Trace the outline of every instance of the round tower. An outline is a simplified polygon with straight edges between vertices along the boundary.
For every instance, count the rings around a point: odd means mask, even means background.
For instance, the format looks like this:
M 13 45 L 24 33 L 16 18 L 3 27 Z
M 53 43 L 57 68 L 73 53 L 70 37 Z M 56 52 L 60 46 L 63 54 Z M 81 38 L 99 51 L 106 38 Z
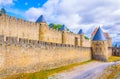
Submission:
M 67 29 L 65 25 L 64 26 L 64 23 L 60 29 L 62 32 L 62 44 L 66 44 L 67 42 Z
M 84 34 L 81 28 L 78 33 L 79 35 L 80 33 L 80 46 L 83 47 L 84 45 Z
M 39 40 L 42 41 L 47 41 L 46 37 L 45 36 L 45 35 L 48 30 L 48 26 L 45 20 L 43 15 L 42 15 L 37 19 L 36 23 L 39 23 Z
M 92 55 L 93 59 L 97 60 L 106 61 L 108 60 L 108 44 L 106 39 L 100 27 L 99 27 L 97 31 L 92 40 Z

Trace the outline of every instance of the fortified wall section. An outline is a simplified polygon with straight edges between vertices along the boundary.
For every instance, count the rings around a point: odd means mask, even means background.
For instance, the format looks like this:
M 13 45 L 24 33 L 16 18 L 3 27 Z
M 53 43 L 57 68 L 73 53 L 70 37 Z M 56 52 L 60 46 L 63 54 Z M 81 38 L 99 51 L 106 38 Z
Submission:
M 91 39 L 85 39 L 84 37 L 83 46 L 84 47 L 91 47 L 91 42 L 92 44 Z
M 83 35 L 71 33 L 66 31 L 60 31 L 56 30 L 49 28 L 51 29 L 44 27 L 47 29 L 45 30 L 43 36 L 44 34 L 44 40 L 42 41 L 57 43 L 63 44 L 67 44 L 79 46 L 84 47 L 91 47 L 91 39 L 85 39 L 84 37 L 84 33 Z
M 24 21 L 21 19 L 17 19 L 13 17 L 10 17 L 6 15 L 2 15 L 1 17 L 0 15 L 0 76 L 8 75 L 16 73 L 27 72 L 35 72 L 46 69 L 50 69 L 59 67 L 74 63 L 86 61 L 92 59 L 92 55 L 93 50 L 91 50 L 91 39 L 87 40 L 84 38 L 84 34 L 78 34 L 70 33 L 66 31 L 59 31 L 51 29 L 50 29 L 46 23 L 36 23 L 32 22 Z M 104 44 L 101 42 L 99 42 L 100 47 L 98 46 L 93 46 L 95 50 L 95 52 L 102 52 L 100 53 L 96 53 L 100 55 L 100 56 L 104 56 L 105 52 L 104 51 L 108 52 L 109 50 L 109 56 L 111 56 L 112 48 L 108 48 L 107 45 L 107 44 L 108 43 Z M 98 55 L 95 56 L 98 58 Z
M 75 45 L 75 41 L 76 42 L 78 43 L 76 45 L 80 46 L 79 45 L 79 42 L 77 41 L 80 41 L 80 38 L 79 40 L 80 36 L 79 34 L 79 37 L 77 37 L 76 36 L 77 34 L 72 33 L 68 32 L 64 32 L 65 36 L 66 34 L 66 38 L 65 41 L 66 39 L 66 44 L 68 44 Z M 77 39 L 76 40 L 76 38 L 77 38 Z
M 83 47 L 66 44 L 63 44 L 42 42 L 35 40 L 29 40 L 21 38 L 13 37 L 5 37 L 2 35 L 0 35 L 0 67 L 1 71 L 0 74 L 8 75 L 16 73 L 25 72 L 35 72 L 41 70 L 55 68 L 66 65 L 74 63 L 81 62 L 89 60 L 91 60 L 91 48 L 89 47 Z
M 50 42 L 62 44 L 69 44 L 79 46 L 86 47 L 90 47 L 91 45 L 91 41 L 89 41 L 84 38 L 84 35 L 76 34 L 65 31 L 60 31 L 49 28 L 47 24 L 45 23 L 37 23 L 33 22 L 25 21 L 21 19 L 17 19 L 14 17 L 8 16 L 4 14 L 0 16 L 0 34 L 3 35 L 5 36 L 3 37 L 9 37 L 7 36 L 21 38 L 31 40 L 37 40 L 46 42 Z
M 39 40 L 39 25 L 40 24 L 36 23 L 25 21 L 21 19 L 16 19 L 16 18 L 5 15 L 1 15 L 3 16 L 0 16 L 0 33 L 1 35 L 15 37 L 28 39 L 35 40 Z
M 44 34 L 44 38 L 45 37 L 43 41 L 49 42 L 58 43 L 62 44 L 62 31 L 60 31 L 50 28 L 49 29 L 47 25 L 46 31 L 45 29 L 43 36 Z M 44 27 L 44 26 L 43 25 L 43 27 Z M 41 34 L 41 33 L 40 32 L 40 34 Z

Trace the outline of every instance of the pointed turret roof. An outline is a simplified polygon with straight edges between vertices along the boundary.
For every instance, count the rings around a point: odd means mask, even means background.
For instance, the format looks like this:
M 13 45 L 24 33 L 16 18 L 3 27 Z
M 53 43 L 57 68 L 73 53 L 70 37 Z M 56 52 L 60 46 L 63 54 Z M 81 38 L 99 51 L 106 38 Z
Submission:
M 65 30 L 63 31 L 67 30 L 66 25 L 65 27 L 64 23 L 60 29 L 61 31 Z
M 96 33 L 98 29 L 98 27 L 96 27 L 92 33 L 91 35 L 92 39 Z M 108 33 L 104 32 L 103 32 L 106 39 L 110 39 L 110 37 Z
M 117 43 L 116 42 L 115 47 L 118 47 Z
M 79 34 L 83 34 L 83 30 L 81 28 L 78 33 Z
M 35 21 L 38 22 L 46 22 L 43 15 L 42 15 Z
M 99 27 L 96 33 L 93 38 L 93 41 L 100 41 L 98 40 L 102 41 L 100 40 L 104 41 L 106 40 L 106 39 L 103 32 L 102 31 L 100 27 Z

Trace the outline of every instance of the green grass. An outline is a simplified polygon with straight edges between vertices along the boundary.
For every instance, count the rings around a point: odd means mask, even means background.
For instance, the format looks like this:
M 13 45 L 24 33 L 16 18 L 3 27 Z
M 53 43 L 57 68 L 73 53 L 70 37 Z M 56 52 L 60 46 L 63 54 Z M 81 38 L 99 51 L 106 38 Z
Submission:
M 58 68 L 47 70 L 42 70 L 38 72 L 32 73 L 22 73 L 15 75 L 9 76 L 3 79 L 47 79 L 47 77 L 56 73 L 62 72 L 62 71 L 71 69 L 72 68 L 76 66 L 77 66 L 81 65 L 86 64 L 92 61 L 93 60 L 91 60 L 87 61 L 78 63 L 71 64 L 66 66 L 63 66 Z
M 118 56 L 113 56 L 109 57 L 108 61 L 111 62 L 116 61 L 120 61 L 120 57 Z

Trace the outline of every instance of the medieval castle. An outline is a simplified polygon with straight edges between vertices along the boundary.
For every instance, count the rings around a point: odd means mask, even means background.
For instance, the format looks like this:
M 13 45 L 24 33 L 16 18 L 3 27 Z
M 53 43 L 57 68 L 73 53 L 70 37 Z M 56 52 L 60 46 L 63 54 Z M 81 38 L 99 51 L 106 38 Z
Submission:
M 109 56 L 112 56 L 112 50 L 111 39 L 108 34 L 109 33 L 104 33 L 100 27 L 96 28 L 92 34 L 91 38 L 89 39 L 85 39 L 84 34 L 80 28 L 80 30 L 78 33 L 78 34 L 71 33 L 67 31 L 65 25 L 62 26 L 60 30 L 60 31 L 49 28 L 42 14 L 35 23 L 33 22 L 25 21 L 21 19 L 17 19 L 13 17 L 9 16 L 5 14 L 1 14 L 3 15 L 0 15 L 0 68 L 1 72 L 0 74 L 6 73 L 7 74 L 23 72 L 27 72 L 38 71 L 43 69 L 47 69 L 54 68 L 66 65 L 73 63 L 81 62 L 93 59 L 97 60 L 106 61 L 107 61 Z

